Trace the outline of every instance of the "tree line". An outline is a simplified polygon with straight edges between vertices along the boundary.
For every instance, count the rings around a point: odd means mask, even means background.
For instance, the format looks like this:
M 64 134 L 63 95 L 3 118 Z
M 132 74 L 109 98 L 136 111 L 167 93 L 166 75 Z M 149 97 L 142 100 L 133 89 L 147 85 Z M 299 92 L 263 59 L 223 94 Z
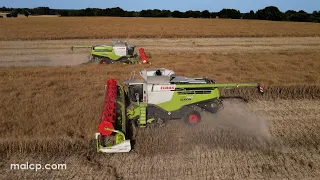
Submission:
M 18 14 L 23 14 L 28 17 L 30 15 L 59 15 L 63 17 L 78 16 L 101 16 L 124 17 L 162 17 L 185 18 L 218 18 L 241 19 L 254 19 L 261 20 L 284 21 L 307 22 L 313 22 L 320 23 L 320 11 L 313 11 L 313 13 L 308 13 L 302 10 L 299 11 L 289 10 L 285 12 L 281 12 L 277 7 L 273 6 L 269 6 L 265 8 L 255 11 L 251 10 L 250 12 L 246 13 L 242 13 L 238 10 L 234 9 L 223 9 L 218 12 L 209 12 L 208 10 L 200 11 L 196 11 L 190 10 L 185 12 L 155 9 L 151 10 L 151 9 L 139 11 L 126 11 L 118 7 L 102 9 L 98 8 L 89 8 L 76 10 L 56 9 L 51 9 L 48 7 L 39 7 L 31 9 L 27 8 L 8 8 L 4 7 L 0 8 L 0 12 L 9 12 L 6 17 L 17 17 Z

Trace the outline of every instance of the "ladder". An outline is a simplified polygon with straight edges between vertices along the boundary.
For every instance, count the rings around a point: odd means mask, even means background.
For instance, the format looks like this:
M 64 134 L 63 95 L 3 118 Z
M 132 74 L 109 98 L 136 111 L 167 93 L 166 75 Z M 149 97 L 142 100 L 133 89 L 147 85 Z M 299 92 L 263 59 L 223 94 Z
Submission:
M 140 111 L 139 126 L 141 128 L 145 128 L 146 126 L 147 120 L 146 116 L 146 112 L 147 104 L 144 103 L 140 103 Z

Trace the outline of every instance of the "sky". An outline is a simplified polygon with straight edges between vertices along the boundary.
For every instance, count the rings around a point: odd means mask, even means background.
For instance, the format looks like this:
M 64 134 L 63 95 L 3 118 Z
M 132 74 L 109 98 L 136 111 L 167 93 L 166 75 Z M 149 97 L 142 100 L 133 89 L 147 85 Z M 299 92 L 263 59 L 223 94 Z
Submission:
M 257 11 L 257 10 L 265 8 L 267 6 L 274 6 L 278 7 L 281 11 L 294 10 L 303 10 L 310 13 L 315 10 L 320 11 L 320 0 L 49 0 L 0 0 L 0 7 L 4 6 L 8 7 L 17 8 L 32 8 L 41 6 L 45 6 L 54 9 L 84 9 L 89 7 L 94 8 L 99 8 L 103 9 L 106 8 L 119 7 L 125 10 L 130 10 L 139 11 L 145 9 L 164 9 L 173 11 L 174 10 L 184 11 L 191 10 L 200 10 L 198 11 L 208 10 L 211 12 L 217 12 L 224 8 L 228 8 L 240 10 L 242 12 L 248 12 L 251 10 Z

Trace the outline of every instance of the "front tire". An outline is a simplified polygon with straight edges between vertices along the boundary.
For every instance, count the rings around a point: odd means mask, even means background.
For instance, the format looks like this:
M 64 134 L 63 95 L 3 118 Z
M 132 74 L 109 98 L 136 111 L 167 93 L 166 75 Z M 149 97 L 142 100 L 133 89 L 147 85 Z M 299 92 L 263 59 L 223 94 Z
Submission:
M 201 116 L 199 112 L 194 110 L 190 112 L 185 115 L 183 119 L 186 124 L 191 127 L 193 127 L 200 123 L 201 119 Z

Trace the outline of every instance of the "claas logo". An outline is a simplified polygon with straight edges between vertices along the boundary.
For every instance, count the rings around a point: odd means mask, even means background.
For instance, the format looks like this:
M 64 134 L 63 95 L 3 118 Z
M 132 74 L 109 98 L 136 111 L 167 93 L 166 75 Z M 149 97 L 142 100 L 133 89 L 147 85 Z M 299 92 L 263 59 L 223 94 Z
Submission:
M 164 90 L 174 90 L 176 88 L 173 86 L 163 86 L 159 89 Z

